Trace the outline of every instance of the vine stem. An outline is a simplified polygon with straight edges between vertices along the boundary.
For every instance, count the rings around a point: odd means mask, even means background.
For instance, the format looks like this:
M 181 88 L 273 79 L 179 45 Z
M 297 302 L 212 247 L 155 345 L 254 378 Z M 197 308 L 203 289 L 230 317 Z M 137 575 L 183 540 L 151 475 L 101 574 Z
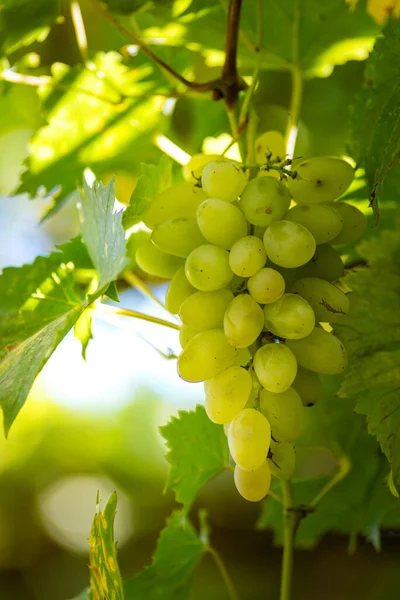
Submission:
M 72 0 L 70 5 L 71 17 L 74 29 L 78 47 L 79 51 L 81 55 L 82 62 L 85 64 L 88 59 L 88 46 L 86 32 L 82 14 L 80 6 L 78 0 Z
M 96 308 L 105 314 L 112 315 L 120 315 L 138 319 L 156 324 L 176 330 L 181 330 L 179 325 L 166 320 L 143 313 L 136 311 L 124 308 L 120 308 L 115 306 L 99 303 L 96 304 Z
M 206 550 L 212 557 L 219 571 L 227 589 L 229 596 L 231 600 L 240 600 L 236 590 L 234 586 L 230 576 L 219 554 L 215 549 L 210 546 L 206 546 Z
M 294 545 L 294 541 L 299 519 L 298 513 L 295 510 L 292 486 L 290 481 L 282 481 L 283 511 L 283 529 L 284 541 L 282 565 L 281 578 L 280 600 L 290 600 L 291 596 L 291 589 L 293 565 Z
M 286 152 L 289 158 L 293 158 L 297 138 L 303 87 L 303 75 L 300 64 L 299 57 L 299 36 L 300 14 L 300 9 L 299 0 L 293 0 L 292 40 L 292 63 L 291 67 L 292 87 L 291 101 L 289 111 L 289 118 L 285 138 Z

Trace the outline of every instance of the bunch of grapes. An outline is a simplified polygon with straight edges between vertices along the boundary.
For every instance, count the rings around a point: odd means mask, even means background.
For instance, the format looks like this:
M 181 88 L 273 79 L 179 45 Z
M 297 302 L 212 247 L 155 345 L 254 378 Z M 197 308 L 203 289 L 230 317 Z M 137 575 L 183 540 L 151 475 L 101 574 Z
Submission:
M 334 283 L 343 275 L 343 263 L 334 246 L 347 244 L 361 237 L 366 228 L 365 215 L 352 205 L 334 201 L 346 191 L 353 179 L 353 169 L 347 162 L 335 157 L 321 157 L 304 160 L 287 171 L 288 160 L 277 166 L 278 178 L 269 172 L 269 165 L 278 165 L 276 158 L 252 179 L 236 162 L 210 159 L 202 156 L 193 170 L 199 179 L 173 185 L 156 197 L 144 214 L 143 221 L 152 230 L 151 239 L 137 251 L 137 265 L 150 274 L 171 279 L 166 296 L 166 308 L 181 318 L 180 342 L 183 349 L 178 359 L 179 376 L 190 383 L 204 381 L 206 412 L 213 422 L 224 426 L 235 467 L 234 480 L 239 493 L 249 501 L 259 501 L 268 493 L 272 475 L 282 479 L 291 479 L 295 466 L 294 442 L 302 430 L 304 407 L 315 405 L 321 394 L 320 374 L 338 374 L 346 368 L 346 350 L 327 325 L 339 322 L 349 310 L 349 299 Z

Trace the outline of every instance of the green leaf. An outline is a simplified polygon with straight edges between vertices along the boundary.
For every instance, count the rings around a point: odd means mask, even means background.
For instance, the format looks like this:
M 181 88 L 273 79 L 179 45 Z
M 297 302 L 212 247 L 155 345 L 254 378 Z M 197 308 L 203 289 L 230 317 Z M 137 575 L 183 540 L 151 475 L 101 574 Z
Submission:
M 384 231 L 376 238 L 362 243 L 358 248 L 359 255 L 366 261 L 368 267 L 347 275 L 345 281 L 352 290 L 351 297 L 351 310 L 345 321 L 335 328 L 349 350 L 350 361 L 340 392 L 341 397 L 351 398 L 356 404 L 356 411 L 367 416 L 368 432 L 377 438 L 392 467 L 395 487 L 400 491 L 400 241 L 399 234 L 400 220 L 397 219 L 397 229 Z
M 195 570 L 205 553 L 206 546 L 182 511 L 175 511 L 168 520 L 166 526 L 161 533 L 157 545 L 152 564 L 130 580 L 125 582 L 126 600 L 188 600 L 190 595 Z
M 323 536 L 332 531 L 353 536 L 361 535 L 368 538 L 372 528 L 379 530 L 384 525 L 388 527 L 397 526 L 400 515 L 400 503 L 393 498 L 385 484 L 388 471 L 386 460 L 380 452 L 376 440 L 368 434 L 362 416 L 354 414 L 354 405 L 350 400 L 336 396 L 342 378 L 323 376 L 324 395 L 317 405 L 305 410 L 305 425 L 300 439 L 296 440 L 297 456 L 299 461 L 303 450 L 310 447 L 326 447 L 339 461 L 342 456 L 350 462 L 350 469 L 346 477 L 339 483 L 322 499 L 313 513 L 307 515 L 300 523 L 296 540 L 297 546 L 309 548 L 315 546 Z M 270 497 L 263 504 L 263 511 L 258 524 L 260 529 L 268 528 L 274 531 L 275 542 L 281 545 L 283 541 L 282 505 Z M 295 478 L 293 485 L 296 504 L 309 505 L 329 481 L 331 476 L 314 477 L 304 480 L 304 472 L 301 479 Z M 275 480 L 274 488 L 280 494 L 279 483 Z M 319 464 L 321 455 L 319 451 L 315 459 Z
M 82 236 L 99 277 L 98 288 L 98 293 L 104 292 L 111 282 L 115 280 L 128 263 L 124 230 L 122 226 L 122 212 L 114 213 L 115 197 L 115 183 L 112 179 L 105 187 L 102 183 L 94 182 L 92 188 L 84 180 L 84 193 L 81 197 L 81 209 L 82 220 L 81 224 Z
M 43 41 L 47 36 L 50 30 L 50 26 L 57 18 L 60 12 L 60 4 L 59 0 L 14 0 L 3 0 L 0 15 L 0 53 L 10 53 L 15 51 L 22 46 L 31 44 L 35 41 Z
M 30 389 L 35 379 L 55 349 L 78 319 L 84 307 L 78 306 L 50 323 L 38 332 L 15 348 L 4 357 L 0 364 L 0 405 L 3 410 L 5 431 L 7 434 L 18 413 L 24 404 Z
M 377 219 L 378 213 L 378 198 L 390 169 L 394 167 L 398 170 L 398 163 L 400 148 L 400 64 L 399 60 L 400 48 L 400 22 L 394 19 L 389 22 L 384 31 L 384 36 L 378 39 L 374 49 L 367 63 L 365 74 L 364 86 L 358 95 L 352 114 L 352 141 L 353 153 L 360 165 L 365 167 L 370 196 L 370 201 Z
M 102 513 L 99 508 L 94 518 L 89 539 L 90 549 L 89 557 L 90 569 L 90 584 L 91 592 L 90 596 L 91 600 L 102 600 L 106 598 L 117 600 L 124 600 L 124 593 L 117 558 L 116 545 L 114 541 L 113 534 L 114 521 L 117 507 L 117 494 L 115 491 L 110 497 Z
M 184 504 L 185 511 L 188 511 L 199 490 L 212 478 L 222 472 L 228 464 L 229 457 L 227 440 L 222 427 L 211 422 L 203 407 L 199 405 L 194 412 L 179 411 L 178 417 L 173 417 L 168 424 L 160 428 L 161 434 L 165 439 L 169 450 L 166 454 L 166 458 L 170 464 L 170 470 L 167 482 L 167 486 L 175 492 L 176 500 Z
M 90 591 L 90 589 L 85 589 L 77 596 L 69 600 L 91 600 Z
M 141 169 L 142 173 L 131 196 L 130 203 L 124 213 L 123 218 L 124 227 L 127 229 L 139 222 L 145 210 L 151 202 L 158 194 L 171 185 L 172 181 L 172 161 L 164 154 L 157 165 L 147 164 L 141 163 Z
M 74 334 L 76 338 L 80 340 L 82 347 L 82 356 L 85 361 L 87 348 L 91 339 L 93 339 L 92 326 L 92 307 L 90 306 L 80 316 L 75 324 L 74 330 Z
M 117 14 L 124 15 L 129 15 L 134 13 L 145 8 L 151 4 L 150 0 L 103 0 L 103 3 L 106 4 L 110 11 Z

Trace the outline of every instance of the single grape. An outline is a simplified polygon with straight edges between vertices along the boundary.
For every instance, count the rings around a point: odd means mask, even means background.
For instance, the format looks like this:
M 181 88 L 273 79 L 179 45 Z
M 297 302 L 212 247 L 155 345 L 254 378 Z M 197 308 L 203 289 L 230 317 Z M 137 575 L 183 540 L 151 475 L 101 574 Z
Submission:
M 331 205 L 340 215 L 343 221 L 343 226 L 340 232 L 331 242 L 334 245 L 345 245 L 358 240 L 364 235 L 367 227 L 367 223 L 365 215 L 356 207 L 344 202 L 338 202 Z
M 308 263 L 295 270 L 291 270 L 295 275 L 294 280 L 305 277 L 317 277 L 331 282 L 337 280 L 343 276 L 344 266 L 339 253 L 328 244 L 322 244 L 317 246 L 314 255 Z
M 277 336 L 288 339 L 299 339 L 305 337 L 310 334 L 315 325 L 315 317 L 313 309 L 306 300 L 292 293 L 285 294 L 277 301 L 264 307 L 265 325 L 268 330 Z
M 287 340 L 287 346 L 294 354 L 300 366 L 315 372 L 325 374 L 337 374 L 343 372 L 347 365 L 347 353 L 342 343 L 333 334 L 328 332 L 321 328 L 316 327 L 310 335 L 300 340 Z
M 151 239 L 156 246 L 165 252 L 181 257 L 186 258 L 196 247 L 207 243 L 200 230 L 195 219 L 181 218 L 177 218 L 166 221 L 155 228 L 151 235 Z
M 298 176 L 296 179 L 288 178 L 288 186 L 296 203 L 301 204 L 325 203 L 333 201 L 344 193 L 350 185 L 354 177 L 354 171 L 350 164 L 343 160 L 335 157 L 325 156 L 322 157 L 310 158 L 292 166 L 292 171 L 297 172 Z
M 297 370 L 297 364 L 295 356 L 288 346 L 283 344 L 270 343 L 265 345 L 258 349 L 254 357 L 254 369 L 258 379 L 264 388 L 269 391 L 276 393 L 283 392 L 291 386 L 295 378 Z
M 288 209 L 290 205 L 290 193 L 286 185 L 274 178 L 269 176 L 252 179 L 246 186 L 243 191 L 240 202 L 240 207 L 248 221 L 252 224 L 257 226 L 266 227 L 272 223 L 281 219 Z
M 245 174 L 239 166 L 232 162 L 225 160 L 220 160 L 208 163 L 203 169 L 201 179 L 203 189 L 207 196 L 231 202 L 239 197 L 246 183 L 247 179 Z
M 248 365 L 252 358 L 252 354 L 251 354 L 249 349 L 247 348 L 240 348 L 242 349 L 238 349 L 236 358 L 234 364 L 234 365 L 239 366 L 244 366 Z
M 179 341 L 182 348 L 182 349 L 185 348 L 192 338 L 196 336 L 200 332 L 187 326 L 183 323 L 180 328 L 179 335 Z
M 264 325 L 264 315 L 262 310 L 258 303 L 248 294 L 241 294 L 232 299 L 226 310 L 223 321 L 225 334 L 230 343 L 237 348 L 246 348 L 256 341 L 262 330 Z
M 201 177 L 202 172 L 205 166 L 210 162 L 221 159 L 220 155 L 212 154 L 197 154 L 193 155 L 187 164 L 183 166 L 183 176 L 186 181 L 189 181 L 194 183 L 198 181 Z
M 233 277 L 233 273 L 229 265 L 229 255 L 226 250 L 210 244 L 199 246 L 199 247 L 192 251 L 186 260 L 185 267 L 185 273 L 188 280 L 194 287 L 201 291 L 214 291 L 225 287 L 229 284 Z
M 150 204 L 145 211 L 142 218 L 144 223 L 148 228 L 153 229 L 167 220 L 179 218 L 195 218 L 197 209 L 200 203 L 206 199 L 206 195 L 202 189 L 190 183 L 177 183 L 162 191 Z
M 303 225 L 313 236 L 317 245 L 329 242 L 335 238 L 341 230 L 343 225 L 343 221 L 338 211 L 331 205 L 316 204 L 314 205 L 297 205 L 290 209 L 285 215 L 284 219 Z
M 271 473 L 267 461 L 265 461 L 258 469 L 250 471 L 243 469 L 236 464 L 234 471 L 234 480 L 237 490 L 244 499 L 251 502 L 259 502 L 267 495 L 270 488 L 271 478 Z
M 206 380 L 213 377 L 228 367 L 232 365 L 236 357 L 236 350 L 230 345 L 225 336 L 223 331 L 219 329 L 214 329 L 200 332 L 189 341 L 178 358 L 178 372 L 180 377 L 189 382 L 197 382 Z
M 321 381 L 317 373 L 298 366 L 297 374 L 292 386 L 296 390 L 300 397 L 304 406 L 308 407 L 313 406 L 318 402 L 322 395 L 322 386 Z
M 253 471 L 261 467 L 266 459 L 270 445 L 271 437 L 271 430 L 268 420 L 258 410 L 247 408 L 238 413 L 231 422 L 228 434 L 228 439 L 229 447 L 232 457 L 236 464 L 243 469 L 249 471 Z
M 247 235 L 247 225 L 245 217 L 238 207 L 223 200 L 216 198 L 209 198 L 203 202 L 198 208 L 197 213 L 197 222 L 202 234 L 206 239 L 209 242 L 225 249 L 229 250 L 236 241 Z
M 180 308 L 180 317 L 183 323 L 194 329 L 202 330 L 222 328 L 225 312 L 229 304 L 234 298 L 232 293 L 227 288 L 209 292 L 197 292 L 188 297 L 182 304 Z
M 298 437 L 303 427 L 304 415 L 304 407 L 298 394 L 291 386 L 282 393 L 274 393 L 266 390 L 262 390 L 260 396 L 260 409 L 262 413 L 268 420 L 270 424 L 273 438 L 280 442 L 292 442 Z
M 247 286 L 251 296 L 252 296 L 255 301 L 261 304 L 269 304 L 278 300 L 283 294 L 285 290 L 285 280 L 279 272 L 270 268 L 264 268 L 248 279 Z
M 272 475 L 282 480 L 287 481 L 291 479 L 295 470 L 296 456 L 294 445 L 289 442 L 276 442 L 272 439 L 270 450 L 272 455 L 268 460 L 268 462 Z
M 204 383 L 205 394 L 206 398 L 205 403 L 205 407 L 207 414 L 211 421 L 218 424 L 223 424 L 231 421 L 245 406 L 248 400 L 252 387 L 252 380 L 248 371 L 238 366 L 231 366 L 218 374 Z
M 186 277 L 184 265 L 175 273 L 175 274 L 171 280 L 165 296 L 165 305 L 168 311 L 174 314 L 178 314 L 182 303 L 188 297 L 197 291 L 189 282 Z
M 298 279 L 292 287 L 292 293 L 297 294 L 306 300 L 314 310 L 317 321 L 322 322 L 334 323 L 343 321 L 343 319 L 349 311 L 349 298 L 334 285 L 328 282 L 318 278 L 310 278 Z
M 311 233 L 302 225 L 285 220 L 281 220 L 271 224 L 265 232 L 263 240 L 267 254 L 271 261 L 282 267 L 291 268 L 299 267 L 307 262 L 313 257 L 316 247 L 315 241 Z
M 149 240 L 139 247 L 136 253 L 136 261 L 139 267 L 145 272 L 156 277 L 171 279 L 184 263 L 183 259 L 164 252 L 155 246 L 151 240 Z
M 285 141 L 283 135 L 278 131 L 270 130 L 272 131 L 267 131 L 257 137 L 255 144 L 256 156 L 256 160 L 257 164 L 266 164 L 267 160 L 267 156 L 269 156 L 271 160 L 280 161 L 284 160 L 286 154 Z
M 264 265 L 267 258 L 263 243 L 257 236 L 245 236 L 237 241 L 232 247 L 229 256 L 229 262 L 231 269 L 236 275 L 244 277 L 250 277 L 259 271 Z

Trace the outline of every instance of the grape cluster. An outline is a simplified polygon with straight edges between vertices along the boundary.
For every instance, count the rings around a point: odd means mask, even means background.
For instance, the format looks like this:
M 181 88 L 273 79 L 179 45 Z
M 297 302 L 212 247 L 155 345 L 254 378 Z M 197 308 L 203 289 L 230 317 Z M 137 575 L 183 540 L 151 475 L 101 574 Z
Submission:
M 198 158 L 192 170 L 199 179 L 173 185 L 158 195 L 145 212 L 143 221 L 152 231 L 150 240 L 137 251 L 137 262 L 141 269 L 153 275 L 172 279 L 166 295 L 166 308 L 181 318 L 180 342 L 183 349 L 178 359 L 179 376 L 189 382 L 204 381 L 206 413 L 213 422 L 224 425 L 235 466 L 234 480 L 239 493 L 249 501 L 259 501 L 269 492 L 271 474 L 284 480 L 292 477 L 295 466 L 294 441 L 301 432 L 305 406 L 314 406 L 322 393 L 318 374 L 338 374 L 346 368 L 346 350 L 327 324 L 338 323 L 349 310 L 349 299 L 334 282 L 343 275 L 343 263 L 334 246 L 346 244 L 360 238 L 366 227 L 365 217 L 357 208 L 344 202 L 334 202 L 351 184 L 354 170 L 346 161 L 332 157 L 319 157 L 301 161 L 289 172 L 282 168 L 280 178 L 264 172 L 249 181 L 245 171 L 232 161 L 211 159 L 203 156 Z

